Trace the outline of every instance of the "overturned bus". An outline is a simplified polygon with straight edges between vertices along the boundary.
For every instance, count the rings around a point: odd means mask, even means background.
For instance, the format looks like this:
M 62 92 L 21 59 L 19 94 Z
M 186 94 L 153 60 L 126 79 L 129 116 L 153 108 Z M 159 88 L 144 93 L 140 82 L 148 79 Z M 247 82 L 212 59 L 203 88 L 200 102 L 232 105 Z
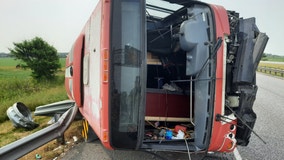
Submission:
M 247 146 L 256 120 L 256 115 L 252 108 L 257 93 L 256 78 L 255 80 L 256 70 L 268 40 L 268 35 L 259 31 L 255 23 L 255 18 L 242 19 L 237 12 L 227 10 L 221 6 L 190 0 L 100 0 L 91 16 L 76 40 L 66 60 L 65 85 L 69 98 L 74 100 L 74 106 L 63 119 L 70 118 L 78 109 L 84 118 L 85 127 L 82 133 L 87 140 L 95 137 L 88 133 L 93 132 L 101 141 L 104 147 L 111 149 L 125 149 L 163 151 L 184 151 L 197 152 L 201 151 L 230 152 L 238 145 Z

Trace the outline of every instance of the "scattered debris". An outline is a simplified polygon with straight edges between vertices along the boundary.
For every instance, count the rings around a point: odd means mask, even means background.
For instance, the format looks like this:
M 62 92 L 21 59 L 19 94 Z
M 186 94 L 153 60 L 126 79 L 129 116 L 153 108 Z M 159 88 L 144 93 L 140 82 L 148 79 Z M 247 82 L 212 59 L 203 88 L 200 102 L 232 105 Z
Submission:
M 14 127 L 18 128 L 23 127 L 21 128 L 33 129 L 39 126 L 39 124 L 35 123 L 32 118 L 31 113 L 31 112 L 26 105 L 21 102 L 16 102 L 18 103 L 13 104 L 13 106 L 9 107 L 7 111 L 7 115 L 9 118 L 13 123 Z
M 172 91 L 180 92 L 183 90 L 174 83 L 172 81 L 171 84 L 166 83 L 161 87 L 165 90 Z
M 185 137 L 185 133 L 181 130 L 179 130 L 177 135 L 172 137 L 172 139 L 184 139 Z
M 55 117 L 53 117 L 46 123 L 49 125 L 54 124 L 56 122 Z
M 56 148 L 52 150 L 55 151 L 61 149 L 62 149 L 62 145 L 61 145 Z
M 76 136 L 73 136 L 73 139 L 75 143 L 79 140 L 78 139 Z
M 154 122 L 146 121 L 148 125 L 145 130 L 145 133 L 144 140 L 148 141 L 163 140 L 169 140 L 188 139 L 193 139 L 194 135 L 193 134 L 193 129 L 191 125 L 189 124 L 175 124 L 173 123 L 172 125 L 168 123 L 168 125 L 166 126 L 161 125 L 160 127 L 160 121 Z
M 35 156 L 36 160 L 41 159 L 43 157 L 41 155 L 37 154 Z

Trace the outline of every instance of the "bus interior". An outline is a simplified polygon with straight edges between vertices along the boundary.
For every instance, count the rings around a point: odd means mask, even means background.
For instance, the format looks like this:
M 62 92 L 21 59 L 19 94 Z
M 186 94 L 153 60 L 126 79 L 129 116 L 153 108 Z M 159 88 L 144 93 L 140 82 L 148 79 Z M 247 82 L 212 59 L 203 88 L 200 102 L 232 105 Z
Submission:
M 208 146 L 210 131 L 209 127 L 211 122 L 213 109 L 214 83 L 214 59 L 212 58 L 213 42 L 215 42 L 214 35 L 213 17 L 210 9 L 207 5 L 190 1 L 183 5 L 175 4 L 166 2 L 162 7 L 155 5 L 154 1 L 147 1 L 146 7 L 147 31 L 147 76 L 146 105 L 144 138 L 142 148 L 150 148 L 155 149 L 156 146 L 160 148 L 168 149 L 172 147 L 181 150 L 185 150 L 185 140 L 190 143 L 188 147 L 197 147 L 202 150 Z

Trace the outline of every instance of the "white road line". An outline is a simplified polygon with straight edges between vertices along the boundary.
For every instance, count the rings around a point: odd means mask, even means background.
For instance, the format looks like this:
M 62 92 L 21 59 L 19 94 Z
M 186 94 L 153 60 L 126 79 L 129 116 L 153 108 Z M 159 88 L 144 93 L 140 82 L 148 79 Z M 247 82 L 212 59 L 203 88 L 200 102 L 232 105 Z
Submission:
M 238 150 L 237 149 L 236 147 L 233 152 L 234 155 L 236 160 L 242 160 L 242 159 L 241 155 L 240 155 Z

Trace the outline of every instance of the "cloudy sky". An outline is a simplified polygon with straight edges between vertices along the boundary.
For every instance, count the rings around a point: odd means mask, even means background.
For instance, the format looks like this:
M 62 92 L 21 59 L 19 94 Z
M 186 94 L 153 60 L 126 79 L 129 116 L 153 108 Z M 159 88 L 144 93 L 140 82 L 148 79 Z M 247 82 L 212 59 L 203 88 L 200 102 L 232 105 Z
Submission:
M 8 48 L 13 48 L 13 42 L 20 42 L 27 39 L 31 39 L 37 36 L 41 37 L 56 48 L 60 52 L 68 52 L 77 36 L 80 32 L 96 5 L 98 0 L 0 0 L 0 52 L 8 52 Z M 284 35 L 284 20 L 283 22 L 284 11 L 281 7 L 284 2 L 277 0 L 270 1 L 268 0 L 203 0 L 203 1 L 224 6 L 226 9 L 238 11 L 242 17 L 246 18 L 251 17 L 256 17 L 257 24 L 260 30 L 268 34 L 270 38 L 267 46 L 265 52 L 280 55 L 284 55 L 284 47 L 282 47 L 282 38 Z

